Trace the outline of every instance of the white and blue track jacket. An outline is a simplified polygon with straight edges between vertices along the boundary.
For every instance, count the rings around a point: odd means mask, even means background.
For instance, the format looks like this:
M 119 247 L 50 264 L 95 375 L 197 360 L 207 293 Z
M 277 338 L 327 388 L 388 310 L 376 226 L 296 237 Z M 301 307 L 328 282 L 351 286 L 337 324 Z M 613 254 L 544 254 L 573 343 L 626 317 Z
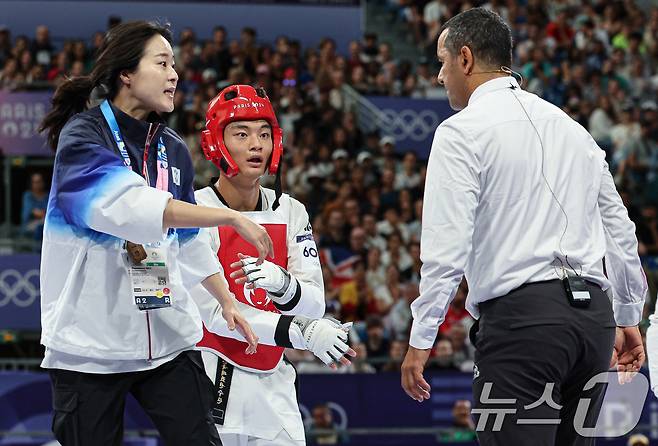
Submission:
M 62 130 L 58 145 L 44 231 L 41 267 L 41 302 L 42 344 L 51 350 L 92 360 L 155 360 L 192 346 L 202 338 L 200 312 L 186 291 L 221 268 L 207 241 L 201 241 L 197 229 L 163 231 L 163 213 L 169 200 L 173 198 L 195 203 L 193 185 L 194 172 L 189 152 L 181 138 L 158 120 L 152 123 L 136 120 L 112 106 L 129 154 L 132 170 L 126 167 L 99 106 L 72 117 Z M 168 252 L 172 307 L 144 312 L 137 308 L 131 293 L 127 254 L 123 246 L 125 240 L 141 244 L 163 242 Z M 161 138 L 166 148 L 169 168 L 169 192 L 154 188 L 157 175 L 155 143 L 149 151 L 147 163 L 152 184 L 148 185 L 141 175 L 145 141 L 149 126 L 158 126 L 154 140 Z

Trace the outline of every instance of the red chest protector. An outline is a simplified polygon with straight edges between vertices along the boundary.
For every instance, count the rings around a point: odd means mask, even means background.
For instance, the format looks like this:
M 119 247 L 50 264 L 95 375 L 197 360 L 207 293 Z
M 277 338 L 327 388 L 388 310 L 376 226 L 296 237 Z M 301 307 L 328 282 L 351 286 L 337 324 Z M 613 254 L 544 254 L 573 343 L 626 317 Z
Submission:
M 197 346 L 214 352 L 231 363 L 241 368 L 257 372 L 265 372 L 272 371 L 278 364 L 282 357 L 284 351 L 283 347 L 272 346 L 259 344 L 256 353 L 252 355 L 245 354 L 247 343 L 215 334 L 208 331 L 204 325 L 202 339 Z M 228 226 L 219 227 L 220 248 L 217 254 L 222 267 L 231 292 L 235 294 L 236 299 L 244 303 L 260 310 L 279 313 L 263 289 L 248 290 L 244 285 L 238 285 L 229 276 L 232 271 L 230 264 L 238 260 L 238 253 L 257 257 L 257 251 L 253 246 L 240 237 L 232 227 Z M 266 215 L 275 216 L 270 212 L 259 212 L 251 214 L 252 219 L 265 227 L 273 242 L 274 250 L 274 259 L 267 259 L 287 270 L 288 257 L 287 242 L 287 225 L 283 223 L 269 223 L 262 221 Z

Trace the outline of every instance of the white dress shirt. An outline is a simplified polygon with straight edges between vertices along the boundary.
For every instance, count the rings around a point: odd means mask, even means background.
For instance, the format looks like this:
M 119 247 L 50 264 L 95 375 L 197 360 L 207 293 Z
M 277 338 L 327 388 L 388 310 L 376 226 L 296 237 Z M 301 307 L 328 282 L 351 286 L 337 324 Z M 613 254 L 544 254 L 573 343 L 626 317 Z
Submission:
M 420 296 L 411 305 L 413 317 L 410 345 L 423 349 L 430 348 L 464 274 L 470 286 L 466 307 L 475 318 L 479 318 L 478 303 L 501 296 L 526 283 L 555 279 L 565 277 L 560 265 L 572 266 L 576 273 L 612 292 L 615 318 L 619 326 L 637 325 L 640 321 L 647 285 L 638 255 L 635 228 L 617 192 L 602 151 L 584 128 L 558 108 L 534 95 L 523 91 L 511 76 L 487 81 L 473 92 L 466 108 L 442 122 L 436 130 L 428 162 L 422 223 Z M 543 151 L 540 141 L 521 104 L 531 118 L 541 137 Z M 604 275 L 602 260 L 605 256 L 608 278 Z M 552 197 L 551 188 L 559 203 Z

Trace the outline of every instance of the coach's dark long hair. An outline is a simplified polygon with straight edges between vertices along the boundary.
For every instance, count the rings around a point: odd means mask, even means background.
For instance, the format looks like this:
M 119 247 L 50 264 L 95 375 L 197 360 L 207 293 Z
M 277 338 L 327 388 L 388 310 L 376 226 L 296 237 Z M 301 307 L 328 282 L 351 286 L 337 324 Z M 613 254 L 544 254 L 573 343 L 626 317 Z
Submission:
M 85 110 L 93 90 L 102 98 L 114 99 L 118 92 L 121 85 L 119 77 L 122 72 L 135 72 L 142 56 L 147 42 L 154 36 L 159 34 L 172 43 L 172 35 L 168 25 L 144 21 L 134 21 L 118 25 L 111 30 L 105 37 L 90 75 L 66 79 L 56 90 L 52 99 L 52 109 L 45 117 L 40 126 L 40 132 L 48 131 L 47 140 L 52 149 L 56 150 L 60 132 L 68 120 L 75 114 Z

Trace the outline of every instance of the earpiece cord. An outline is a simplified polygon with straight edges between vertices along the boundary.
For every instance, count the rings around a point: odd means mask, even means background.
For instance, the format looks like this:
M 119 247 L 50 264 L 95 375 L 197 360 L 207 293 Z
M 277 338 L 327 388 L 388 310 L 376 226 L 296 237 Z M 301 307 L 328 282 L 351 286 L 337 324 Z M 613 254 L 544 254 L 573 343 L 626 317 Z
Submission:
M 514 92 L 515 86 L 511 86 L 513 96 L 519 104 L 538 137 L 541 149 L 541 174 L 543 179 L 553 198 L 563 214 L 565 218 L 565 226 L 558 244 L 558 249 L 564 257 L 567 264 L 579 277 L 582 272 L 582 265 L 580 269 L 580 274 L 575 269 L 570 263 L 567 256 L 562 249 L 562 243 L 563 239 L 566 234 L 569 222 L 568 216 L 564 208 L 558 199 L 545 175 L 544 168 L 545 149 L 539 132 L 522 103 Z M 558 258 L 562 266 L 564 272 L 564 266 L 560 258 Z

